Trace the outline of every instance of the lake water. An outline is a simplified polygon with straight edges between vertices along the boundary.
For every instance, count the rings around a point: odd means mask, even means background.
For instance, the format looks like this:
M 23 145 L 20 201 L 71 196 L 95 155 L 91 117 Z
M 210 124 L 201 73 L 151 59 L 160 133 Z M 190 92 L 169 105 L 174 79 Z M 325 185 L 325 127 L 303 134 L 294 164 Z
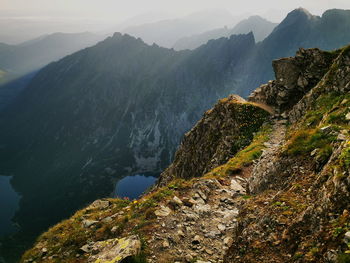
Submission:
M 138 198 L 141 194 L 155 183 L 158 175 L 152 174 L 135 174 L 137 175 L 128 176 L 117 182 L 115 190 L 115 197 L 123 198 L 126 197 L 132 200 Z
M 0 176 L 0 236 L 4 236 L 16 232 L 17 228 L 11 220 L 19 206 L 19 201 L 20 197 L 14 190 L 10 182 L 11 178 L 10 176 Z

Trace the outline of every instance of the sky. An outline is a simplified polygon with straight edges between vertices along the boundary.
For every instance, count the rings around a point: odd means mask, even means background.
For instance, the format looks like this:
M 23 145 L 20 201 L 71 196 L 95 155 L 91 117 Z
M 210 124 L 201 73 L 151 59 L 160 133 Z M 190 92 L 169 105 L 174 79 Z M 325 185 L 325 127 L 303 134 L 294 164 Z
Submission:
M 46 33 L 50 31 L 73 32 L 106 30 L 112 28 L 118 30 L 118 25 L 126 25 L 150 22 L 154 22 L 158 20 L 174 18 L 184 16 L 194 12 L 211 9 L 223 9 L 229 11 L 233 16 L 247 17 L 250 15 L 260 15 L 269 20 L 275 22 L 279 22 L 285 17 L 287 13 L 296 8 L 303 7 L 309 10 L 312 14 L 321 15 L 325 10 L 333 8 L 350 9 L 350 0 L 0 0 L 0 27 L 2 30 L 0 37 L 6 38 L 10 42 L 20 42 L 27 38 Z M 17 35 L 11 33 L 18 32 Z M 20 35 L 21 39 L 17 39 Z
M 214 0 L 117 0 L 0 0 L 0 11 L 2 14 L 6 13 L 10 16 L 45 17 L 84 18 L 93 19 L 121 21 L 126 19 L 143 13 L 154 12 L 163 12 L 174 13 L 174 15 L 185 15 L 189 13 L 205 9 L 216 8 L 225 9 L 234 14 L 245 13 L 252 13 L 261 15 L 270 13 L 271 10 L 280 11 L 290 10 L 299 7 L 303 7 L 315 14 L 321 14 L 325 9 L 336 8 L 350 9 L 350 0 Z

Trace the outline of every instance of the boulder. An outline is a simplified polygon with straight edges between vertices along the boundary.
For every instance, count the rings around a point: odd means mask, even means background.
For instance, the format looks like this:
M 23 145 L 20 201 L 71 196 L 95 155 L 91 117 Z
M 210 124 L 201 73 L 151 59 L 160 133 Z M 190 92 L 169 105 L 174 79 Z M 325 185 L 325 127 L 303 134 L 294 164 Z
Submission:
M 97 200 L 93 202 L 88 208 L 89 209 L 104 209 L 108 207 L 109 207 L 110 203 L 109 201 L 105 200 Z
M 165 206 L 161 206 L 161 208 L 155 211 L 155 215 L 159 217 L 164 217 L 168 216 L 171 212 L 171 209 Z
M 141 241 L 137 235 L 133 235 L 131 236 L 119 239 L 118 238 L 114 239 L 109 239 L 104 241 L 96 242 L 93 246 L 92 251 L 94 251 L 95 255 L 91 255 L 88 260 L 88 262 L 111 263 L 118 263 L 125 259 L 129 257 L 135 256 L 139 254 L 141 250 Z
M 92 220 L 84 220 L 82 221 L 83 227 L 87 228 L 97 223 L 98 223 L 98 221 Z

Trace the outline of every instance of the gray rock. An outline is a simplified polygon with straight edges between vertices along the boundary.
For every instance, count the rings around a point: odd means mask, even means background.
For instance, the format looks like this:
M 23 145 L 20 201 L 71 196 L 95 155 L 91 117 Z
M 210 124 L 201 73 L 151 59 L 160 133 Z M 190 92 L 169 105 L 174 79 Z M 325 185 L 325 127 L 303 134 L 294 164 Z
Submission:
M 228 246 L 232 246 L 231 245 L 233 241 L 234 240 L 230 237 L 226 237 L 225 239 L 224 237 L 224 245 Z
M 182 206 L 183 204 L 183 203 L 176 195 L 175 197 L 174 195 L 173 200 L 177 205 Z
M 91 252 L 92 248 L 93 247 L 89 244 L 86 244 L 79 249 L 81 250 L 86 253 L 87 253 Z
M 345 117 L 347 119 L 345 120 L 350 120 L 350 112 L 348 113 L 347 113 Z
M 113 221 L 112 217 L 107 217 L 101 220 L 103 221 L 101 222 L 108 223 Z
M 110 239 L 98 242 L 93 245 L 92 250 L 97 254 L 92 255 L 88 258 L 88 262 L 109 262 L 118 263 L 127 257 L 134 256 L 139 254 L 141 250 L 141 241 L 137 235 L 131 236 L 119 239 Z
M 159 217 L 164 217 L 168 216 L 171 212 L 171 209 L 165 206 L 161 206 L 161 208 L 155 211 L 155 215 Z
M 168 240 L 164 240 L 162 243 L 162 247 L 165 248 L 165 249 L 170 247 L 169 241 Z
M 220 231 L 224 231 L 226 229 L 225 225 L 221 224 L 217 224 L 219 225 L 217 226 Z
M 82 221 L 83 227 L 87 228 L 97 223 L 98 223 L 98 221 L 92 220 L 84 220 Z
M 245 194 L 246 192 L 246 190 L 234 179 L 232 179 L 231 182 L 231 189 L 237 193 L 240 194 Z
M 88 208 L 89 209 L 104 209 L 108 207 L 109 207 L 110 203 L 109 201 L 99 200 L 97 200 L 93 202 Z
M 344 134 L 340 133 L 337 137 L 337 140 L 342 141 L 346 141 L 347 140 L 347 136 Z
M 320 150 L 318 149 L 314 149 L 310 154 L 311 157 L 315 156 L 318 152 Z
M 320 128 L 320 131 L 323 133 L 327 134 L 331 132 L 332 131 L 332 127 L 333 126 L 330 125 Z

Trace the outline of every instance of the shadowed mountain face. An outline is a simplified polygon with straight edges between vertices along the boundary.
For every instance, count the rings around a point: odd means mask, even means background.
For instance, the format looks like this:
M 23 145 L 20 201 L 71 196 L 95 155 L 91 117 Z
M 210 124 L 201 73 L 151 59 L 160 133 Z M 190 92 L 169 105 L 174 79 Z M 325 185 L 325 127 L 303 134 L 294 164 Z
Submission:
M 86 47 L 94 45 L 103 38 L 101 36 L 89 33 L 66 34 L 62 33 L 54 33 L 56 34 L 46 35 L 41 37 L 18 45 L 9 45 L 0 43 L 0 110 L 2 109 L 15 98 L 18 93 L 26 86 L 38 70 L 53 61 L 60 59 L 65 56 Z
M 24 231 L 36 233 L 67 216 L 87 202 L 110 194 L 113 189 L 112 181 L 127 175 L 145 172 L 158 172 L 168 165 L 182 136 L 217 99 L 235 93 L 245 96 L 262 83 L 273 78 L 271 63 L 272 59 L 291 55 L 300 47 L 314 46 L 329 49 L 337 48 L 350 42 L 350 32 L 348 28 L 349 11 L 333 10 L 327 12 L 321 17 L 312 16 L 306 10 L 294 10 L 262 43 L 255 44 L 253 33 L 214 40 L 192 51 L 176 51 L 146 44 L 142 40 L 118 33 L 93 47 L 82 50 L 43 68 L 8 109 L 0 115 L 0 169 L 4 175 L 13 175 L 14 188 L 23 196 L 16 218 Z
M 205 32 L 201 34 L 185 37 L 180 39 L 174 44 L 173 48 L 176 50 L 194 49 L 206 43 L 212 39 L 217 39 L 223 37 L 228 37 L 235 34 L 246 34 L 252 31 L 257 42 L 261 41 L 269 35 L 277 25 L 276 23 L 273 23 L 259 16 L 252 16 L 247 19 L 243 20 L 236 25 L 232 28 L 224 27 Z
M 6 174 L 14 174 L 14 186 L 23 196 L 16 219 L 25 230 L 39 231 L 66 216 L 85 203 L 112 192 L 113 187 L 112 180 L 128 174 L 146 171 L 159 171 L 168 165 L 181 137 L 200 117 L 202 113 L 220 97 L 234 89 L 236 82 L 231 77 L 254 47 L 254 39 L 252 34 L 238 36 L 213 42 L 192 52 L 179 52 L 154 46 L 148 46 L 140 40 L 126 35 L 116 34 L 92 48 L 88 48 L 49 65 L 39 72 L 29 85 L 16 100 L 1 116 L 1 123 L 5 123 L 1 132 L 1 170 Z

